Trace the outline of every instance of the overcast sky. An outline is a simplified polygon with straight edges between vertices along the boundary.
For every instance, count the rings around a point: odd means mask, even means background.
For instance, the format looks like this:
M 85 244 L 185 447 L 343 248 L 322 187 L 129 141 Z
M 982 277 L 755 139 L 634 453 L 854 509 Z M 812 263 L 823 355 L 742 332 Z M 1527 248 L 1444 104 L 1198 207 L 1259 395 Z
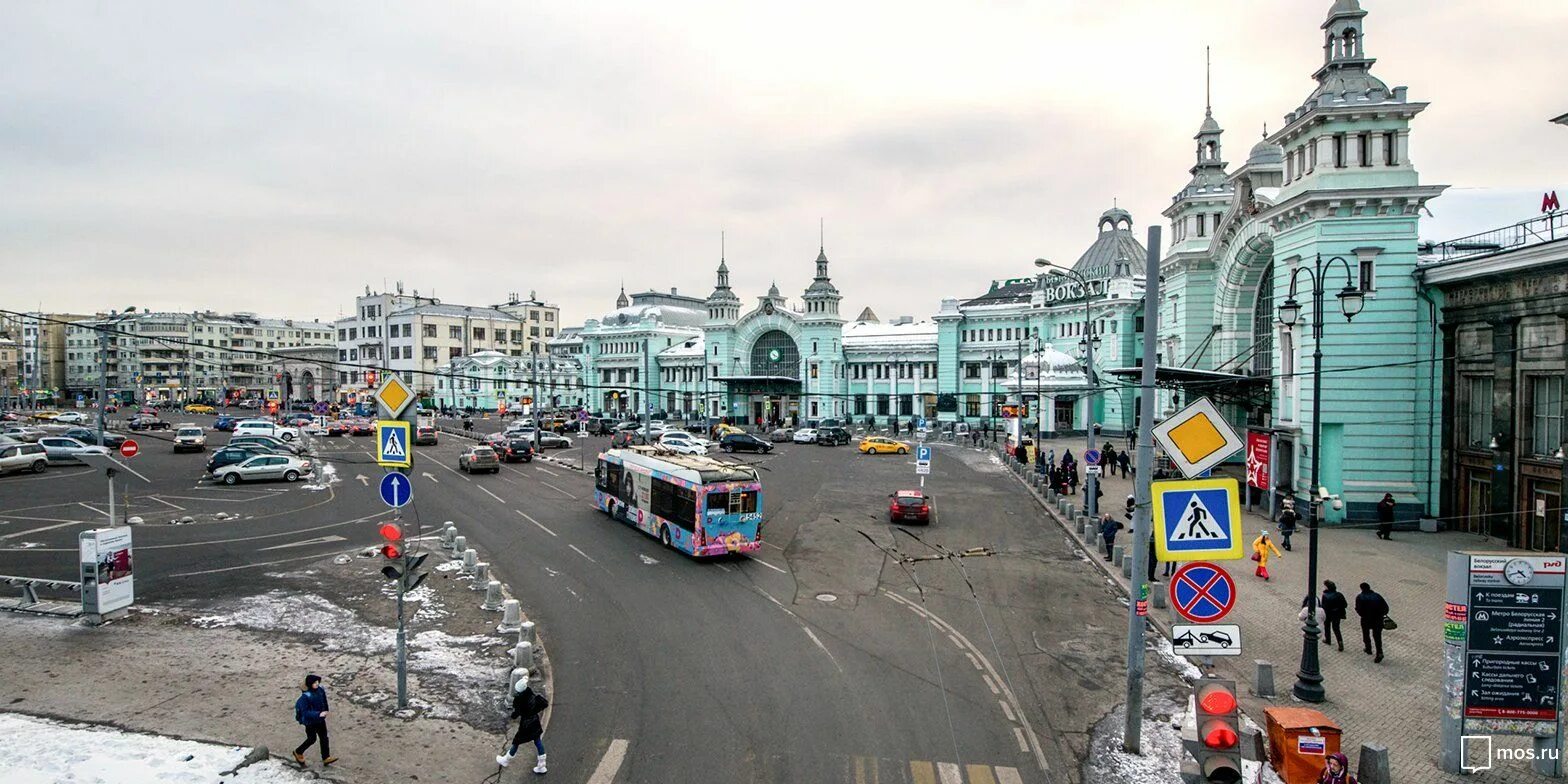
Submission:
M 1213 104 L 1232 166 L 1311 91 L 1328 0 L 1166 2 L 842 2 L 742 3 L 47 2 L 0 5 L 0 308 L 87 312 L 112 307 L 239 310 L 328 320 L 352 310 L 354 294 L 398 282 L 453 303 L 490 304 L 534 289 L 574 324 L 610 309 L 621 278 L 629 290 L 672 287 L 706 297 L 725 230 L 733 285 L 748 306 L 774 279 L 794 299 L 811 280 L 820 218 L 848 317 L 870 304 L 881 316 L 932 314 L 942 297 L 981 294 L 991 279 L 1026 275 L 1038 255 L 1070 263 L 1093 241 L 1097 216 L 1115 200 L 1134 214 L 1139 236 L 1186 180 L 1204 100 L 1204 45 L 1213 46 Z M 1568 129 L 1547 120 L 1568 111 L 1560 52 L 1568 2 L 1368 1 L 1366 46 L 1382 79 L 1433 105 L 1416 120 L 1411 153 L 1424 181 L 1454 185 L 1423 222 L 1422 237 L 1442 239 L 1534 216 L 1545 188 L 1568 192 Z

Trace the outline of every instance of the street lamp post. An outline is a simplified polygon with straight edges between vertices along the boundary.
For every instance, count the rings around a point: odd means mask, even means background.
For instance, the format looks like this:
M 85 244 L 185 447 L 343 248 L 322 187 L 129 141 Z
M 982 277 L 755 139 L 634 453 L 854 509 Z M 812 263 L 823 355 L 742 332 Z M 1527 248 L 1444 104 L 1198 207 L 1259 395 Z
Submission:
M 1084 333 L 1079 345 L 1085 351 L 1085 372 L 1088 389 L 1084 396 L 1086 440 L 1086 451 L 1094 449 L 1096 437 L 1093 409 L 1094 396 L 1097 391 L 1097 384 L 1094 367 L 1094 348 L 1099 339 L 1093 327 L 1089 281 L 1076 271 L 1058 265 L 1046 259 L 1035 259 L 1035 266 L 1073 279 L 1083 287 L 1084 315 Z M 1098 516 L 1098 487 L 1097 476 L 1088 473 L 1087 460 L 1085 466 L 1085 490 L 1084 509 L 1091 518 Z
M 1359 314 L 1364 306 L 1364 293 L 1353 284 L 1350 264 L 1342 257 L 1332 257 L 1326 261 L 1318 254 L 1312 267 L 1299 267 L 1292 272 L 1288 297 L 1278 308 L 1279 322 L 1286 328 L 1293 328 L 1299 319 L 1302 305 L 1295 299 L 1298 281 L 1304 273 L 1311 286 L 1312 307 L 1313 371 L 1311 483 L 1308 493 L 1311 507 L 1306 607 L 1301 658 L 1293 694 L 1303 701 L 1321 703 L 1326 699 L 1318 651 L 1320 631 L 1316 618 L 1318 559 L 1318 531 L 1321 521 L 1322 499 L 1319 493 L 1321 445 L 1321 403 L 1322 337 L 1325 294 L 1325 275 L 1336 261 L 1344 269 L 1346 284 L 1336 295 L 1347 322 Z

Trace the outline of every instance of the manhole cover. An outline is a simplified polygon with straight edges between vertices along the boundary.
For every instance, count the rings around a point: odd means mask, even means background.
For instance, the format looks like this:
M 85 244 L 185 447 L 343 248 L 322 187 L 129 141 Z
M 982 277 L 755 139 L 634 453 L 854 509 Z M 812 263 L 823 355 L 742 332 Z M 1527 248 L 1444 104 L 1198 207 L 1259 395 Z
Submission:
M 815 597 L 818 601 L 826 603 L 834 602 L 839 598 L 835 595 L 830 593 L 818 593 Z

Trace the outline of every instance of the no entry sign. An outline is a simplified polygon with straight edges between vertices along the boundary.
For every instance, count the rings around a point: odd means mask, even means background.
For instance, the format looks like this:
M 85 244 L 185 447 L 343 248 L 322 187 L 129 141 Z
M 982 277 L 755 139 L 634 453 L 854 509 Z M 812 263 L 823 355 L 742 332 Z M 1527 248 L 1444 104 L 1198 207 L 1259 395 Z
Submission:
M 134 439 L 127 439 L 120 445 L 119 450 L 120 454 L 127 459 L 135 456 L 139 453 L 139 445 Z
M 1205 562 L 1195 562 L 1182 565 L 1169 581 L 1169 596 L 1172 606 L 1181 617 L 1195 624 L 1211 624 L 1222 618 L 1233 608 L 1236 598 L 1236 586 L 1230 575 L 1217 565 Z

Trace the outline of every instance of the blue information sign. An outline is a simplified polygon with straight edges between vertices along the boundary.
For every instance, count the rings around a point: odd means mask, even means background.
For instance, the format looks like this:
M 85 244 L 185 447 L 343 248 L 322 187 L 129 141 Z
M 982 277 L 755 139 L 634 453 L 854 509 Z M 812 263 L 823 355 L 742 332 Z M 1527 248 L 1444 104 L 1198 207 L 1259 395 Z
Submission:
M 923 444 L 916 447 L 916 458 L 917 462 L 930 462 L 931 458 L 931 447 Z
M 410 477 L 394 471 L 383 476 L 379 486 L 380 497 L 389 507 L 398 508 L 404 506 L 411 500 L 412 488 Z

